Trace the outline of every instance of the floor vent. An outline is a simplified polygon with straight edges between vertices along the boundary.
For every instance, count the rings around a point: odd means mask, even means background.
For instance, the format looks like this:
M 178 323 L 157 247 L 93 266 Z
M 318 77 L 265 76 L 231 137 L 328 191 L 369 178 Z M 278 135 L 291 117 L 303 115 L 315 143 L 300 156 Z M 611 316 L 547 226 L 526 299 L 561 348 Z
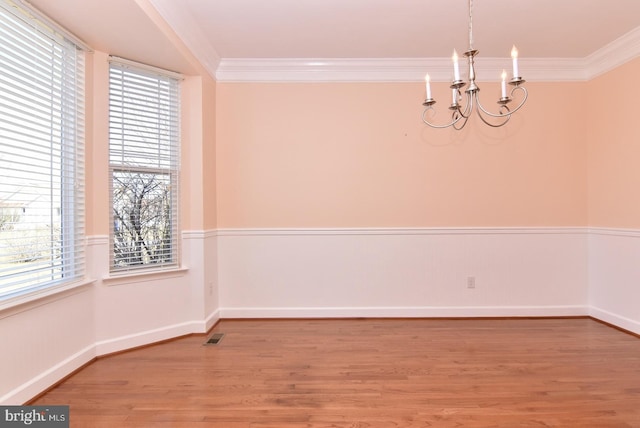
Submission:
M 224 334 L 222 333 L 215 333 L 203 344 L 208 345 L 216 345 L 221 341 L 224 336 Z

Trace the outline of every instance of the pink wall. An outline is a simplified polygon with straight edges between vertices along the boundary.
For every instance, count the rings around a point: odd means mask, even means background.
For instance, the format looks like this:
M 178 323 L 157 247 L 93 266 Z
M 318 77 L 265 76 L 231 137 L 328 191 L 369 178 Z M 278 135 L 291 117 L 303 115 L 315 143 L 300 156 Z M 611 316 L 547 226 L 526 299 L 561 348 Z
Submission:
M 640 228 L 640 199 L 637 194 L 640 187 L 640 129 L 637 122 L 638 109 L 636 104 L 640 96 L 640 87 L 633 83 L 640 74 L 640 58 L 588 82 L 589 102 L 589 118 L 584 125 L 588 129 L 589 157 L 588 165 L 589 177 L 589 222 L 590 226 L 625 228 Z
M 181 134 L 182 144 L 180 156 L 181 167 L 180 180 L 180 215 L 182 228 L 186 230 L 194 229 L 202 229 L 204 222 L 204 214 L 203 205 L 204 201 L 203 178 L 203 159 L 202 154 L 204 127 L 202 78 L 198 76 L 186 77 L 181 84 Z
M 86 173 L 86 235 L 109 235 L 109 167 L 108 163 L 109 125 L 108 119 L 109 109 L 109 89 L 108 85 L 109 77 L 108 54 L 96 51 L 86 56 L 87 68 L 86 111 Z
M 203 209 L 204 221 L 203 226 L 204 230 L 216 229 L 217 225 L 216 176 L 216 125 L 217 121 L 216 116 L 216 82 L 211 78 L 204 74 L 202 87 L 203 95 L 203 103 L 202 107 L 203 121 L 203 137 L 202 152 L 203 174 L 202 178 L 203 182 Z
M 281 227 L 348 227 L 583 226 L 587 224 L 586 207 L 585 83 L 536 83 L 528 85 L 531 95 L 521 114 L 515 115 L 507 128 L 489 129 L 473 119 L 463 132 L 430 129 L 420 121 L 423 85 L 416 83 L 218 83 L 217 108 L 218 228 Z M 493 108 L 498 85 L 483 84 L 482 96 L 489 108 Z M 436 94 L 441 98 L 439 117 L 446 119 L 447 93 Z

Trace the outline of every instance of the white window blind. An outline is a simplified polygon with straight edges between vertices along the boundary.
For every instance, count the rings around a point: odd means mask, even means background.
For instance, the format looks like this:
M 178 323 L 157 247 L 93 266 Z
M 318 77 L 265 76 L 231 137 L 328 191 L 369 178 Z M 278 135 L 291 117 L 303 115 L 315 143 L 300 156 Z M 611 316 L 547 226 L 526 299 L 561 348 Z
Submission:
M 31 16 L 28 12 L 8 0 L 0 0 L 0 114 L 0 301 L 69 282 L 84 277 L 84 53 L 55 29 Z
M 159 269 L 176 267 L 178 261 L 178 183 L 179 161 L 179 80 L 173 75 L 157 72 L 149 68 L 136 67 L 127 62 L 112 60 L 110 67 L 110 118 L 109 123 L 111 190 L 111 272 L 128 272 L 143 269 Z

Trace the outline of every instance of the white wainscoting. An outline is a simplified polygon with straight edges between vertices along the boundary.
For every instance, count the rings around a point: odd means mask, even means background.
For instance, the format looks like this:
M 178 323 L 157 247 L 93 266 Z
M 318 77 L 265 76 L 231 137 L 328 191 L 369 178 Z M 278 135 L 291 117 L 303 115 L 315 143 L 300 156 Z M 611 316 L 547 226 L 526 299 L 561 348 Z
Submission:
M 497 316 L 567 316 L 588 315 L 587 266 L 587 230 L 583 228 L 444 228 L 392 229 L 225 229 L 218 231 L 218 264 L 221 318 L 268 317 L 474 317 Z M 475 277 L 475 289 L 468 288 L 468 277 Z
M 95 284 L 0 313 L 0 333 L 4 340 L 0 368 L 0 404 L 21 404 L 96 356 L 192 332 L 204 332 L 220 318 L 259 317 L 432 317 L 557 316 L 589 315 L 640 335 L 640 230 L 593 228 L 473 228 L 373 229 L 253 229 L 188 232 L 183 237 L 185 272 L 157 280 L 106 285 L 102 281 L 108 256 L 107 237 L 88 238 L 88 271 Z M 468 277 L 475 277 L 475 289 L 467 288 Z
M 216 231 L 183 231 L 181 245 L 182 258 L 180 268 L 140 275 L 116 276 L 109 276 L 108 267 L 104 262 L 96 270 L 96 276 L 102 279 L 97 282 L 95 311 L 96 321 L 96 352 L 98 356 L 192 333 L 204 333 L 219 319 L 218 310 L 209 302 L 214 300 L 210 289 L 216 290 L 215 252 L 211 252 L 210 247 L 215 247 Z M 109 248 L 108 240 L 100 240 L 95 246 L 94 253 L 98 260 L 108 260 Z M 205 258 L 214 259 L 210 262 Z
M 0 405 L 23 404 L 95 357 L 94 339 L 95 329 L 92 316 L 93 286 L 88 285 L 83 287 L 51 296 L 0 312 L 0 334 L 2 350 L 0 354 Z
M 596 318 L 640 335 L 640 231 L 628 229 L 592 228 L 589 235 L 589 287 L 590 315 Z
M 0 336 L 3 340 L 0 355 L 0 405 L 23 404 L 97 356 L 119 351 L 191 333 L 204 333 L 220 318 L 217 304 L 216 231 L 188 231 L 183 234 L 183 267 L 177 270 L 144 275 L 108 277 L 109 243 L 107 236 L 92 236 L 87 238 L 87 280 L 85 285 L 0 311 Z

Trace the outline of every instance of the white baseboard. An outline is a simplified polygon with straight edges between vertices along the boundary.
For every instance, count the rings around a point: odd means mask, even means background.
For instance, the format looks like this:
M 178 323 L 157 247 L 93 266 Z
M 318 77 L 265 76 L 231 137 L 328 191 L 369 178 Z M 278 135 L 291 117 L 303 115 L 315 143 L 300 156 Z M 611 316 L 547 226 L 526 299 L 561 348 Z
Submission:
M 221 316 L 219 310 L 214 310 L 205 320 L 199 321 L 192 321 L 168 326 L 156 329 L 144 331 L 134 334 L 119 337 L 103 341 L 96 342 L 95 347 L 95 352 L 96 356 L 100 356 L 162 341 L 190 334 L 204 334 L 219 321 Z
M 221 318 L 220 311 L 221 310 L 217 309 L 208 316 L 204 322 L 203 329 L 198 332 L 207 333 L 215 324 L 219 322 Z
M 205 333 L 220 320 L 220 311 L 216 310 L 203 321 L 195 321 L 183 323 L 102 341 L 90 345 L 16 388 L 0 398 L 0 405 L 22 405 L 49 388 L 71 373 L 97 357 L 146 345 L 161 341 L 166 340 L 193 333 Z
M 94 345 L 90 345 L 74 354 L 57 364 L 4 395 L 0 399 L 0 405 L 21 405 L 37 396 L 76 370 L 92 360 L 96 357 Z
M 205 322 L 201 321 L 193 321 L 172 325 L 156 329 L 144 331 L 137 333 L 101 341 L 95 343 L 96 356 L 100 356 L 112 353 L 143 346 L 170 339 L 194 333 L 204 333 Z
M 628 331 L 640 335 L 640 322 L 594 307 L 591 307 L 589 311 L 589 315 L 594 318 L 605 322 L 614 326 Z
M 219 310 L 222 319 L 245 318 L 377 318 L 443 318 L 503 317 L 538 317 L 583 316 L 589 315 L 589 308 L 585 306 L 530 306 L 508 307 L 495 307 L 357 307 L 293 308 L 223 308 Z

